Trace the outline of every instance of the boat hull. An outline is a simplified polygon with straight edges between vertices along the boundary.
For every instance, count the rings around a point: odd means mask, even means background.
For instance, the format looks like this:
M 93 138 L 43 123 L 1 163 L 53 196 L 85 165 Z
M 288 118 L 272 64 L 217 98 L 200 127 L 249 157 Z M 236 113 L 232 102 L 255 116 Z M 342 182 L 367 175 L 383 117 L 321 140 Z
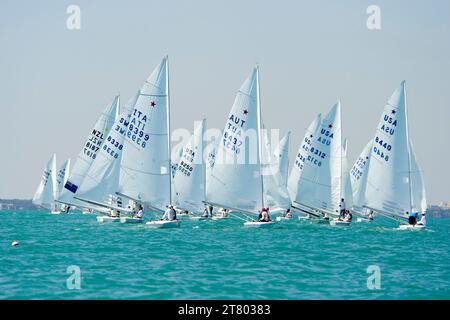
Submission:
M 283 222 L 288 222 L 293 220 L 291 216 L 291 218 L 284 217 L 278 216 L 280 217 L 276 217 L 276 221 L 280 222 L 285 221 Z
M 421 225 L 409 225 L 403 224 L 405 225 L 400 225 L 398 228 L 398 230 L 421 230 L 425 228 L 425 226 Z
M 349 226 L 351 222 L 347 221 L 334 220 L 330 220 L 329 223 L 332 226 Z
M 151 221 L 146 223 L 146 226 L 152 228 L 159 229 L 172 228 L 176 228 L 180 227 L 180 223 L 182 223 L 178 220 L 174 221 L 156 220 L 158 221 Z
M 143 219 L 142 218 L 128 217 L 121 217 L 120 220 L 121 223 L 134 223 L 132 224 L 142 223 L 143 221 Z
M 98 215 L 97 220 L 99 223 L 112 222 L 120 222 L 120 217 L 101 216 L 99 216 Z
M 248 221 L 244 223 L 244 227 L 251 228 L 271 228 L 276 223 L 272 221 L 268 222 L 260 222 L 252 221 Z

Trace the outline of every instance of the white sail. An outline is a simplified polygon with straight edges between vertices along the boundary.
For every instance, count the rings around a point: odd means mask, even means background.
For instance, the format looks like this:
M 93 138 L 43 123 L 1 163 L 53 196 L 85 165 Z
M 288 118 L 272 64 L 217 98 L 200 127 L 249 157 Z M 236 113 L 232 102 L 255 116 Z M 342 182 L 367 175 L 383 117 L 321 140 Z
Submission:
M 365 195 L 367 206 L 379 212 L 400 217 L 407 218 L 408 214 L 412 208 L 411 187 L 410 183 L 411 163 L 409 152 L 408 134 L 406 108 L 405 84 L 403 80 L 400 86 L 392 95 L 385 106 L 372 143 Z
M 413 200 L 412 202 L 414 206 L 413 210 L 417 210 L 420 212 L 425 213 L 427 209 L 427 203 L 426 196 L 425 187 L 422 170 L 419 164 L 411 141 L 410 140 L 411 162 L 411 184 Z
M 57 195 L 56 167 L 56 155 L 54 154 L 48 162 L 44 170 L 38 187 L 32 200 L 35 205 L 41 206 L 47 208 L 52 208 L 54 204 L 54 200 L 56 199 Z
M 318 114 L 313 121 L 306 130 L 304 137 L 300 146 L 297 153 L 296 158 L 290 173 L 288 180 L 288 190 L 291 200 L 296 202 L 300 201 L 297 198 L 300 181 L 301 173 L 304 167 L 305 162 L 308 156 L 309 151 L 314 137 L 319 129 L 321 122 L 321 114 Z
M 214 167 L 216 154 L 217 149 L 223 135 L 223 131 L 221 134 L 214 139 L 214 141 L 210 142 L 207 146 L 205 150 L 206 174 L 206 187 L 208 190 L 209 186 L 209 180 L 211 176 L 212 168 Z
M 278 210 L 282 209 L 284 210 L 289 208 L 291 204 L 291 201 L 285 184 L 283 180 L 282 173 L 280 169 L 279 156 L 275 156 L 275 154 L 272 150 L 268 137 L 266 129 L 263 129 L 262 140 L 262 166 L 264 190 L 264 200 L 265 206 L 270 208 L 272 212 Z
M 128 127 L 125 136 L 118 189 L 119 192 L 156 208 L 162 209 L 171 202 L 171 170 L 169 153 L 170 149 L 169 124 L 168 69 L 168 60 L 166 56 L 159 65 L 152 73 L 142 87 L 131 114 Z
M 311 143 L 304 159 L 297 190 L 294 201 L 308 207 L 335 214 L 338 213 L 340 198 L 343 197 L 342 180 L 342 147 L 341 132 L 340 109 L 340 103 L 336 103 L 332 108 L 328 114 L 323 120 L 316 133 L 311 139 Z
M 348 141 L 346 137 L 342 145 L 342 156 L 343 154 L 342 163 L 342 181 L 343 197 L 345 200 L 346 205 L 346 209 L 352 208 L 354 205 L 353 195 L 351 182 L 350 173 L 348 162 Z
M 211 171 L 211 175 L 208 180 L 207 201 L 213 204 L 246 212 L 255 212 L 263 206 L 262 180 L 260 158 L 261 158 L 260 149 L 260 116 L 259 97 L 258 68 L 255 68 L 252 73 L 243 84 L 238 92 L 228 117 L 220 143 L 217 148 L 214 166 Z
M 353 210 L 358 213 L 364 213 L 364 205 L 366 204 L 365 197 L 365 192 L 367 179 L 367 175 L 369 166 L 370 154 L 372 150 L 372 140 L 367 143 L 367 144 L 352 167 L 350 174 L 350 179 L 352 188 L 353 202 Z
M 110 104 L 105 109 L 96 122 L 89 135 L 72 168 L 67 180 L 64 184 L 58 200 L 65 203 L 74 204 L 80 203 L 75 199 L 73 199 L 74 195 L 77 194 L 78 189 L 87 174 L 90 167 L 96 158 L 99 151 L 102 146 L 104 139 L 109 133 L 116 118 L 120 102 L 119 96 L 116 96 Z
M 274 153 L 274 157 L 278 167 L 278 171 L 280 172 L 281 176 L 281 184 L 286 187 L 287 187 L 288 174 L 289 160 L 289 149 L 291 132 L 289 131 L 281 140 L 277 147 L 275 148 Z
M 66 159 L 60 167 L 58 171 L 56 179 L 57 179 L 57 190 L 58 198 L 63 189 L 64 186 L 67 180 L 70 173 L 70 159 Z
M 76 197 L 86 200 L 90 200 L 100 203 L 106 203 L 110 198 L 110 194 L 114 195 L 118 188 L 120 168 L 120 163 L 124 147 L 124 139 L 130 120 L 131 113 L 138 97 L 139 93 L 126 103 L 118 120 L 115 121 L 111 129 L 104 140 L 85 176 L 78 190 Z
M 182 209 L 197 213 L 202 212 L 204 208 L 206 181 L 206 164 L 203 158 L 205 121 L 204 119 L 195 130 L 193 134 L 184 148 L 182 153 L 174 180 L 174 187 L 176 191 L 177 206 Z

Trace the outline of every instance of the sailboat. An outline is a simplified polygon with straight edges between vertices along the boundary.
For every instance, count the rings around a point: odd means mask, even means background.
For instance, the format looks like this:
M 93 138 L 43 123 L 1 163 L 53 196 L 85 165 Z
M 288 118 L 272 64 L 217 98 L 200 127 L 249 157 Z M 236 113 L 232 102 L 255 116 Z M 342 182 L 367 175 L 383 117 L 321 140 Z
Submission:
M 56 199 L 59 199 L 59 197 L 61 193 L 70 173 L 70 159 L 65 160 L 59 169 L 56 177 L 57 183 L 57 195 Z M 56 202 L 55 204 L 55 208 L 61 213 L 67 213 L 67 209 L 66 205 Z
M 426 201 L 422 174 L 413 150 L 408 131 L 407 111 L 405 81 L 403 81 L 398 89 L 392 94 L 383 110 L 372 145 L 369 161 L 365 191 L 365 207 L 370 209 L 383 216 L 397 220 L 400 224 L 405 224 L 405 228 L 416 228 L 407 224 L 408 217 L 411 212 L 416 212 L 420 209 L 426 211 Z
M 181 157 L 179 161 L 176 173 L 174 177 L 174 187 L 176 190 L 176 201 L 177 209 L 182 209 L 180 210 L 191 212 L 198 215 L 192 217 L 204 218 L 198 216 L 205 208 L 204 202 L 206 198 L 206 164 L 203 158 L 204 144 L 205 119 L 203 119 L 194 131 L 194 133 L 189 140 L 183 149 Z
M 290 176 L 288 184 L 291 193 L 292 207 L 299 211 L 318 218 L 334 216 L 339 216 L 339 205 L 341 198 L 344 198 L 343 169 L 343 162 L 344 157 L 341 133 L 341 125 L 340 102 L 337 102 L 331 109 L 325 118 L 321 122 L 319 115 L 313 122 L 308 129 L 303 144 L 298 153 L 297 158 Z M 331 219 L 329 224 L 336 225 L 349 225 L 336 219 Z
M 285 136 L 281 142 L 281 146 L 279 145 L 277 150 L 273 151 L 268 138 L 267 129 L 263 129 L 262 139 L 263 137 L 262 150 L 262 162 L 264 185 L 264 201 L 266 206 L 270 208 L 271 214 L 283 214 L 290 208 L 291 202 L 283 176 L 283 172 L 287 166 L 288 148 L 286 144 L 288 141 Z M 282 217 L 277 217 L 276 221 L 280 221 Z
M 281 185 L 287 188 L 288 175 L 289 171 L 289 149 L 290 143 L 291 131 L 288 131 L 284 137 L 283 137 L 278 145 L 274 151 L 274 156 L 278 169 L 277 171 L 281 174 Z
M 256 214 L 258 210 L 264 207 L 264 190 L 261 161 L 262 157 L 261 138 L 261 113 L 259 93 L 259 70 L 256 66 L 251 74 L 242 85 L 238 92 L 226 122 L 220 143 L 217 147 L 214 166 L 208 179 L 209 185 L 207 189 L 207 204 L 228 209 L 244 215 L 248 219 L 240 218 L 244 220 L 254 220 L 245 222 L 243 226 L 254 227 L 270 227 L 275 222 L 258 222 L 248 216 Z
M 56 168 L 56 156 L 57 155 L 53 154 L 43 171 L 43 173 L 39 184 L 34 196 L 32 200 L 33 204 L 40 206 L 47 209 L 51 209 L 51 213 L 55 214 L 60 212 L 55 208 L 55 200 L 57 197 L 57 191 Z
M 367 180 L 367 174 L 369 166 L 370 156 L 372 149 L 372 139 L 366 145 L 361 153 L 355 162 L 350 171 L 350 180 L 352 191 L 353 198 L 353 202 L 352 213 L 358 216 L 357 222 L 368 222 L 373 220 L 373 212 L 369 209 L 364 207 L 365 203 L 365 191 Z
M 82 149 L 78 155 L 74 165 L 67 179 L 64 183 L 57 201 L 60 203 L 66 205 L 67 211 L 71 206 L 75 206 L 90 210 L 104 211 L 102 208 L 73 198 L 78 194 L 79 188 L 102 147 L 105 139 L 108 135 L 118 115 L 120 102 L 120 97 L 116 96 L 111 103 L 107 105 L 105 109 L 97 120 L 84 144 Z
M 122 199 L 115 194 L 118 188 L 120 169 L 120 163 L 124 147 L 124 138 L 129 124 L 132 111 L 137 99 L 138 93 L 134 97 L 127 102 L 118 117 L 114 116 L 108 120 L 113 121 L 111 128 L 105 135 L 103 141 L 86 173 L 85 173 L 80 186 L 76 190 L 76 194 L 73 199 L 78 200 L 88 206 L 96 208 L 95 210 L 106 214 L 107 215 L 97 216 L 97 222 L 120 222 L 120 212 L 132 212 L 132 210 L 122 206 Z

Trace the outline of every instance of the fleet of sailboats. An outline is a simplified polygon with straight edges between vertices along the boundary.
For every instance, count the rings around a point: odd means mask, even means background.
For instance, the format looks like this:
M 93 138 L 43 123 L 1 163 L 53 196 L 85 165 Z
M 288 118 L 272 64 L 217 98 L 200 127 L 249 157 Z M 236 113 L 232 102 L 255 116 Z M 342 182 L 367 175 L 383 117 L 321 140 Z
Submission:
M 425 214 L 427 206 L 423 175 L 409 136 L 405 82 L 393 93 L 383 110 L 374 138 L 370 140 L 352 167 L 348 163 L 348 140 L 342 137 L 341 103 L 337 102 L 324 117 L 319 113 L 307 128 L 289 173 L 289 150 L 291 131 L 274 148 L 262 123 L 259 74 L 259 66 L 254 68 L 237 93 L 220 137 L 207 146 L 205 142 L 206 118 L 199 122 L 189 140 L 171 156 L 169 70 L 168 57 L 164 57 L 133 98 L 120 109 L 120 97 L 116 95 L 97 120 L 72 167 L 69 158 L 56 170 L 56 155 L 52 156 L 43 172 L 41 180 L 32 202 L 49 210 L 53 213 L 65 213 L 76 207 L 102 213 L 96 219 L 101 222 L 143 223 L 143 209 L 154 215 L 144 226 L 155 228 L 180 227 L 174 208 L 181 212 L 188 212 L 198 217 L 203 212 L 210 212 L 209 207 L 227 209 L 234 218 L 243 220 L 246 227 L 271 227 L 276 223 L 262 213 L 280 214 L 276 221 L 291 220 L 290 209 L 300 214 L 299 219 L 334 225 L 349 226 L 353 213 L 360 221 L 372 221 L 374 216 L 384 217 L 398 221 L 403 229 L 423 228 L 426 224 L 410 223 L 413 213 Z

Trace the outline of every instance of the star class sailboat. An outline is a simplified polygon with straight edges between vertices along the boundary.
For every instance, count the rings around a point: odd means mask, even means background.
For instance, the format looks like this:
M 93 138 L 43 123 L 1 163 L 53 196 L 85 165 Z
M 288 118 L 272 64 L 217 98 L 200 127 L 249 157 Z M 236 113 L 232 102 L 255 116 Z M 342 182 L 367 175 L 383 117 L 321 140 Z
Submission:
M 70 159 L 66 159 L 60 167 L 57 174 L 56 178 L 57 184 L 57 197 L 55 200 L 55 208 L 57 212 L 62 213 L 68 213 L 68 208 L 66 205 L 62 204 L 58 201 L 64 186 L 67 180 L 70 173 Z
M 400 224 L 404 224 L 403 229 L 420 228 L 422 226 L 408 225 L 407 221 L 411 212 L 416 212 L 420 209 L 424 212 L 426 208 L 426 200 L 422 174 L 415 155 L 409 138 L 407 112 L 405 80 L 389 99 L 382 113 L 372 145 L 370 155 L 366 182 L 364 191 L 365 197 L 364 206 L 380 215 L 397 220 Z
M 56 167 L 56 156 L 57 155 L 53 154 L 43 171 L 42 177 L 34 196 L 32 200 L 32 203 L 46 209 L 50 209 L 52 214 L 60 214 L 56 207 L 55 200 L 57 197 L 57 190 Z
M 68 211 L 72 207 L 78 207 L 92 211 L 108 212 L 104 208 L 75 199 L 74 197 L 78 195 L 79 188 L 102 147 L 105 139 L 108 135 L 114 123 L 118 116 L 120 103 L 120 97 L 116 96 L 110 104 L 108 104 L 94 125 L 86 140 L 82 149 L 78 155 L 74 165 L 69 175 L 64 183 L 57 201 L 61 204 L 65 206 L 65 211 Z M 100 179 L 97 183 L 101 183 Z
M 330 219 L 331 216 L 339 216 L 340 209 L 339 205 L 341 200 L 344 196 L 343 170 L 344 156 L 341 133 L 341 120 L 340 103 L 338 102 L 331 109 L 327 116 L 322 121 L 319 115 L 309 127 L 298 153 L 288 183 L 292 201 L 292 207 L 296 210 L 305 213 L 310 217 L 318 218 L 325 223 L 329 218 L 333 225 L 348 225 L 348 222 L 341 221 L 336 219 Z
M 247 221 L 243 224 L 248 227 L 270 227 L 275 222 L 258 222 L 248 216 L 257 214 L 264 206 L 264 185 L 261 161 L 262 157 L 261 138 L 261 115 L 259 85 L 259 70 L 256 66 L 251 74 L 245 81 L 238 92 L 226 122 L 220 143 L 217 147 L 214 166 L 211 170 L 211 174 L 209 178 L 206 199 L 207 204 L 235 211 L 234 216 Z
M 204 152 L 204 136 L 206 120 L 204 118 L 195 129 L 193 134 L 187 143 L 183 148 L 181 157 L 178 164 L 174 179 L 173 185 L 176 190 L 175 195 L 175 203 L 178 210 L 190 212 L 193 214 L 190 218 L 205 219 L 209 218 L 201 215 L 205 208 L 204 202 L 206 198 L 206 162 L 203 158 Z

